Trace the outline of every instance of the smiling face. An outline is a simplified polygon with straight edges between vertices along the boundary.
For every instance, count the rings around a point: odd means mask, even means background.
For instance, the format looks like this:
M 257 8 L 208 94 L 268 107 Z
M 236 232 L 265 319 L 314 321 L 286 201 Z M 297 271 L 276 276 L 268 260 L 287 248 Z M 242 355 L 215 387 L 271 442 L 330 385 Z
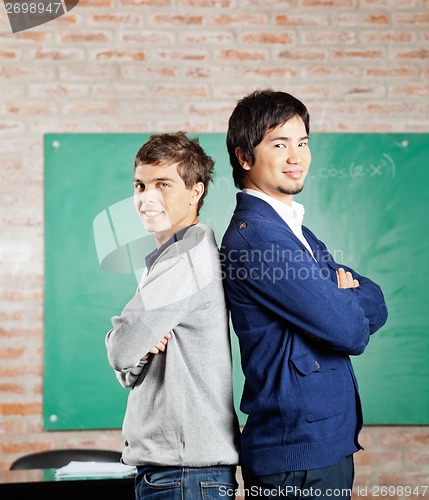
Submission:
M 154 233 L 158 248 L 181 229 L 197 222 L 197 206 L 205 187 L 201 182 L 194 184 L 193 188 L 187 189 L 177 170 L 177 164 L 163 165 L 152 165 L 140 164 L 135 168 L 134 179 L 134 204 L 138 214 L 144 225 L 146 230 Z
M 299 193 L 303 188 L 311 161 L 311 154 L 308 144 L 309 140 L 304 123 L 299 116 L 295 116 L 286 122 L 267 132 L 263 139 L 255 148 L 255 161 L 251 166 L 243 157 L 240 148 L 237 148 L 236 153 L 242 167 L 246 172 L 244 187 L 262 192 L 287 204 L 291 204 L 294 195 Z

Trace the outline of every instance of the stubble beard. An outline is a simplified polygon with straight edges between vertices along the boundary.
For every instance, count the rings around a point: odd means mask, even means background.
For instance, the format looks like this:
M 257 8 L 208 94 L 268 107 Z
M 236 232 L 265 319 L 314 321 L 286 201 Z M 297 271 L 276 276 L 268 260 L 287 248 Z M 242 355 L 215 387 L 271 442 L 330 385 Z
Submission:
M 294 195 L 298 194 L 303 190 L 304 186 L 304 184 L 302 184 L 302 185 L 294 187 L 289 188 L 285 188 L 280 186 L 279 185 L 278 190 L 281 194 L 288 195 Z

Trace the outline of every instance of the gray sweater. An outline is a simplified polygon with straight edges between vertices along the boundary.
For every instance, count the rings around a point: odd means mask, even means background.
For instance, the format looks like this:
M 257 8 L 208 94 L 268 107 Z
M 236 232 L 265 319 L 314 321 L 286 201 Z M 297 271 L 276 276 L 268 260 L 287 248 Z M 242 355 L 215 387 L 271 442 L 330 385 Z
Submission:
M 188 228 L 182 239 L 171 244 L 158 257 L 150 269 L 138 292 L 126 306 L 121 315 L 112 317 L 113 327 L 106 336 L 108 359 L 123 386 L 131 388 L 122 430 L 124 439 L 123 460 L 128 465 L 142 465 L 146 464 L 194 467 L 217 465 L 233 465 L 238 463 L 239 426 L 233 406 L 232 383 L 232 365 L 228 319 L 222 283 L 218 250 L 212 230 L 202 223 Z M 152 356 L 147 366 L 139 366 L 140 359 L 170 331 L 172 335 L 165 352 Z

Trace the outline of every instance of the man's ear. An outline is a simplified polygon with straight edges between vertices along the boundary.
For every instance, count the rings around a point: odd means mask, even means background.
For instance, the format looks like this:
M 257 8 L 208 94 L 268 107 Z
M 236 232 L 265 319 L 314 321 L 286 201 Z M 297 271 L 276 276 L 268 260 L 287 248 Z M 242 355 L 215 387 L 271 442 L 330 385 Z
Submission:
M 204 193 L 205 187 L 204 189 L 204 184 L 201 182 L 197 182 L 192 188 L 192 192 L 191 196 L 190 205 L 197 205 L 200 199 Z
M 244 170 L 250 170 L 250 166 L 248 162 L 245 158 L 243 153 L 240 147 L 236 147 L 235 152 L 237 158 L 241 166 Z

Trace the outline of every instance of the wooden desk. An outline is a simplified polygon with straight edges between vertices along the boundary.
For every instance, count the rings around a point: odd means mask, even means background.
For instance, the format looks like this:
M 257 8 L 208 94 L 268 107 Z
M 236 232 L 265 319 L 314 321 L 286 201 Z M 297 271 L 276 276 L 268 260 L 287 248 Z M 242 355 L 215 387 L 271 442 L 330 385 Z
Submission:
M 104 500 L 134 500 L 134 477 L 108 479 L 103 478 L 61 479 L 55 479 L 55 469 L 47 469 L 45 470 L 22 470 L 0 471 L 0 498 L 3 500 L 24 500 L 30 498 L 36 494 L 44 500 L 93 500 L 100 497 Z

